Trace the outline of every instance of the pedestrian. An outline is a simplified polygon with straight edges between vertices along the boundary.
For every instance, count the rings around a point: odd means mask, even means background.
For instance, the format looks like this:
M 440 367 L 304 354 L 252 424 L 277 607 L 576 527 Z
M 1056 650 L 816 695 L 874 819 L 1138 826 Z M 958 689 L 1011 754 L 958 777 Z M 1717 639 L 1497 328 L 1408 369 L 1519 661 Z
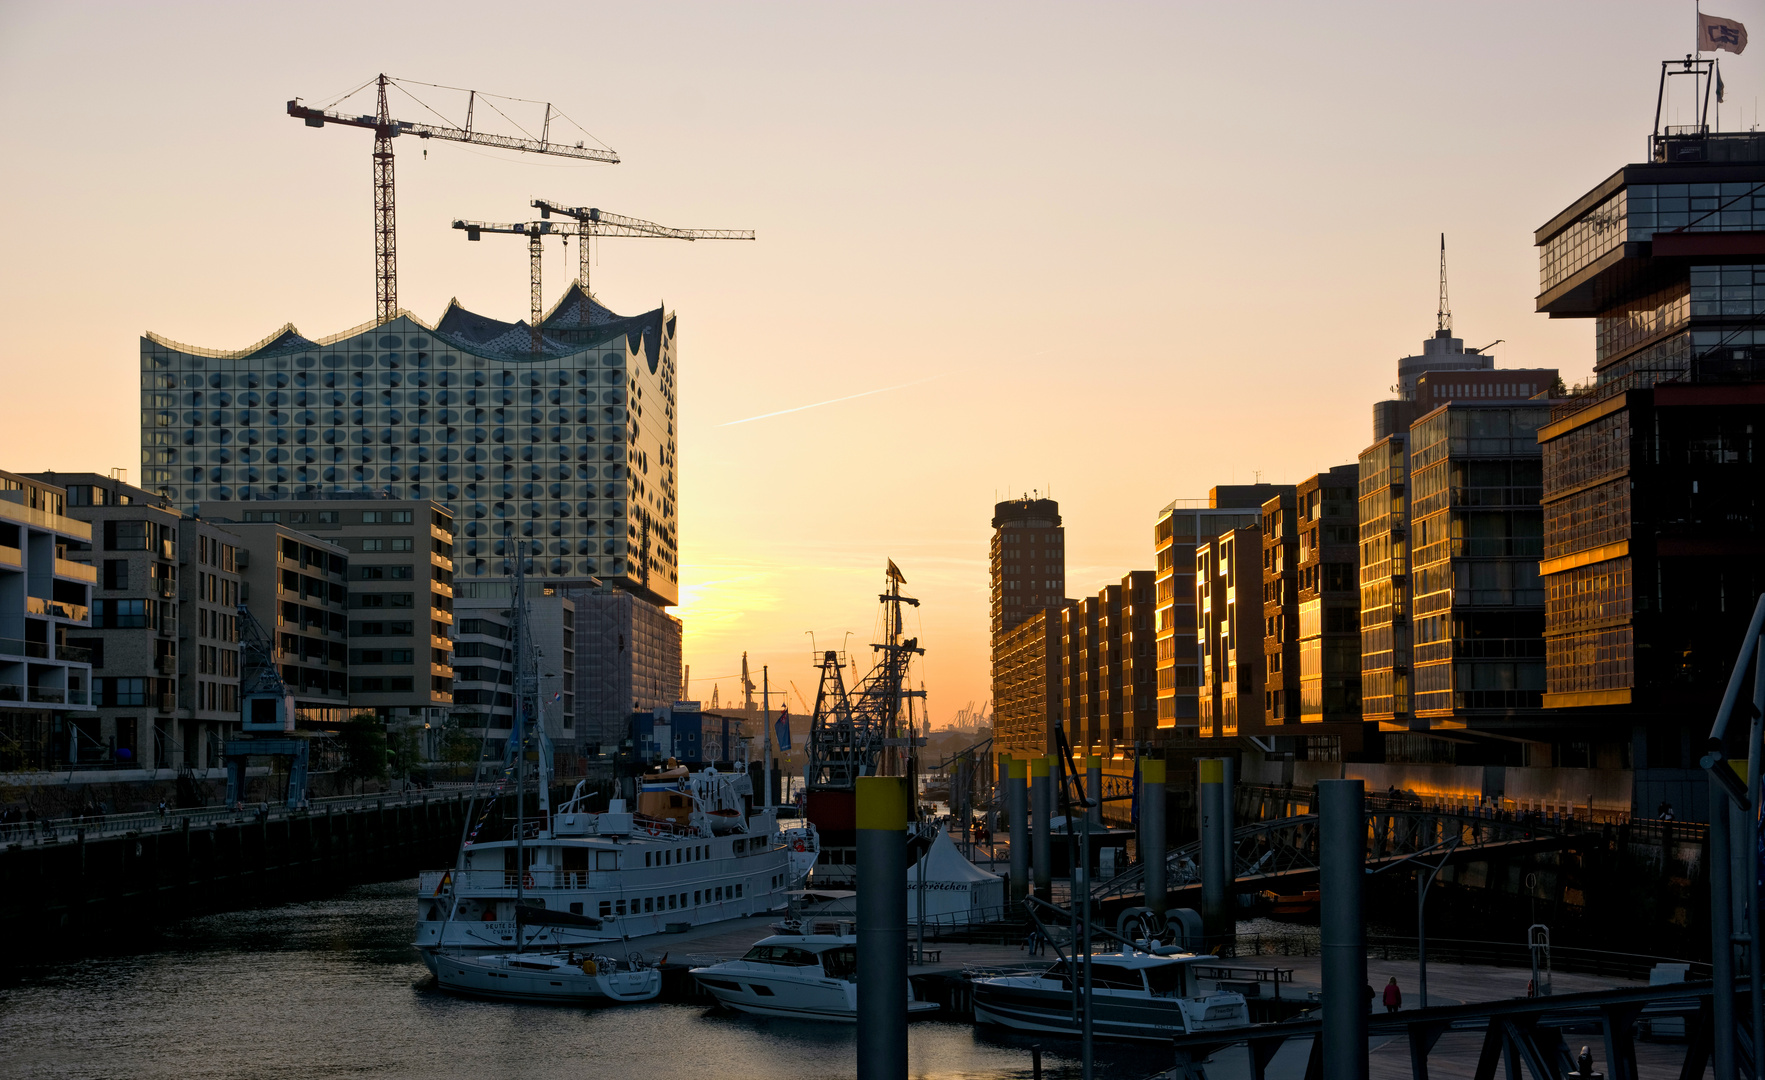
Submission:
M 1365 985 L 1365 991 L 1366 1009 L 1369 1014 L 1372 1013 L 1377 996 L 1372 985 L 1369 983 Z
M 1396 1013 L 1401 1009 L 1402 994 L 1394 975 L 1389 980 L 1383 992 L 1383 1002 L 1388 1013 Z

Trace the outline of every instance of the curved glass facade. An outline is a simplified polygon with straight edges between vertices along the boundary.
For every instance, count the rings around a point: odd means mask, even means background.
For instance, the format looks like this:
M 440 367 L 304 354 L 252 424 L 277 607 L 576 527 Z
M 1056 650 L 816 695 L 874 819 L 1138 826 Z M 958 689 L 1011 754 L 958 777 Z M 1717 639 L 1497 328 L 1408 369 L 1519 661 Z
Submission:
M 567 330 L 541 354 L 511 353 L 447 329 L 468 316 L 453 308 L 434 330 L 407 316 L 317 343 L 288 331 L 258 347 L 232 354 L 193 349 L 150 334 L 141 340 L 143 483 L 188 510 L 216 504 L 384 492 L 397 499 L 436 499 L 456 514 L 456 572 L 463 578 L 504 575 L 520 540 L 529 541 L 529 573 L 549 578 L 617 580 L 665 605 L 678 602 L 678 571 L 675 448 L 675 318 L 662 312 Z

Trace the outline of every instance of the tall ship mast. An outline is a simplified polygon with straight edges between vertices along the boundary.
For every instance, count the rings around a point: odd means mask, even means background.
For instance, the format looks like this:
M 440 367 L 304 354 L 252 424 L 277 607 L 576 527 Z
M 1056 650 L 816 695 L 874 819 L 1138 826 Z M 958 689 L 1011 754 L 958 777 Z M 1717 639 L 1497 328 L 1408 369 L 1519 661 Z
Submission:
M 863 776 L 903 776 L 917 801 L 920 738 L 915 721 L 914 699 L 923 699 L 924 691 L 909 690 L 912 659 L 925 653 L 917 638 L 905 636 L 902 605 L 919 606 L 919 600 L 901 592 L 906 578 L 891 559 L 887 565 L 885 591 L 878 597 L 882 608 L 881 640 L 871 644 L 876 666 L 848 690 L 843 677 L 844 658 L 835 650 L 822 651 L 816 664 L 821 673 L 807 748 L 806 814 L 821 837 L 821 853 L 815 879 L 824 885 L 854 879 L 856 860 L 855 780 Z

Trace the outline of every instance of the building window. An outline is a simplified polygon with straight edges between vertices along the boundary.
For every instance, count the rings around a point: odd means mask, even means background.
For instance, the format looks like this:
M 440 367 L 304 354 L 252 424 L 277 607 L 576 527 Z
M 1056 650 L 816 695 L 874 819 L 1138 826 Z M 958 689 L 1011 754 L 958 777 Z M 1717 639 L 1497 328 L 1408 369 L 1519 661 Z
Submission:
M 108 559 L 103 561 L 103 586 L 106 590 L 125 591 L 129 588 L 129 567 L 127 559 Z

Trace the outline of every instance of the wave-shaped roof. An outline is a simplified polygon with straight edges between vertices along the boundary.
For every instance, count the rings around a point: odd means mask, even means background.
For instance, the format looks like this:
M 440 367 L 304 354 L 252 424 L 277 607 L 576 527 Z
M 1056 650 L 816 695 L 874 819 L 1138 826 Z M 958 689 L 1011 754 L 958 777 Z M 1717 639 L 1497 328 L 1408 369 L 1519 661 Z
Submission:
M 518 362 L 556 357 L 607 345 L 624 336 L 628 351 L 642 351 L 652 371 L 657 367 L 663 336 L 674 332 L 674 317 L 666 314 L 663 307 L 635 316 L 618 316 L 573 282 L 542 319 L 541 351 L 534 352 L 530 324 L 525 320 L 503 321 L 468 310 L 453 298 L 433 326 L 402 309 L 398 315 L 461 351 L 500 361 Z M 188 353 L 226 359 L 250 359 L 326 346 L 380 329 L 375 322 L 315 340 L 302 336 L 292 323 L 243 350 L 225 351 L 186 346 L 149 331 L 145 336 L 153 342 Z

